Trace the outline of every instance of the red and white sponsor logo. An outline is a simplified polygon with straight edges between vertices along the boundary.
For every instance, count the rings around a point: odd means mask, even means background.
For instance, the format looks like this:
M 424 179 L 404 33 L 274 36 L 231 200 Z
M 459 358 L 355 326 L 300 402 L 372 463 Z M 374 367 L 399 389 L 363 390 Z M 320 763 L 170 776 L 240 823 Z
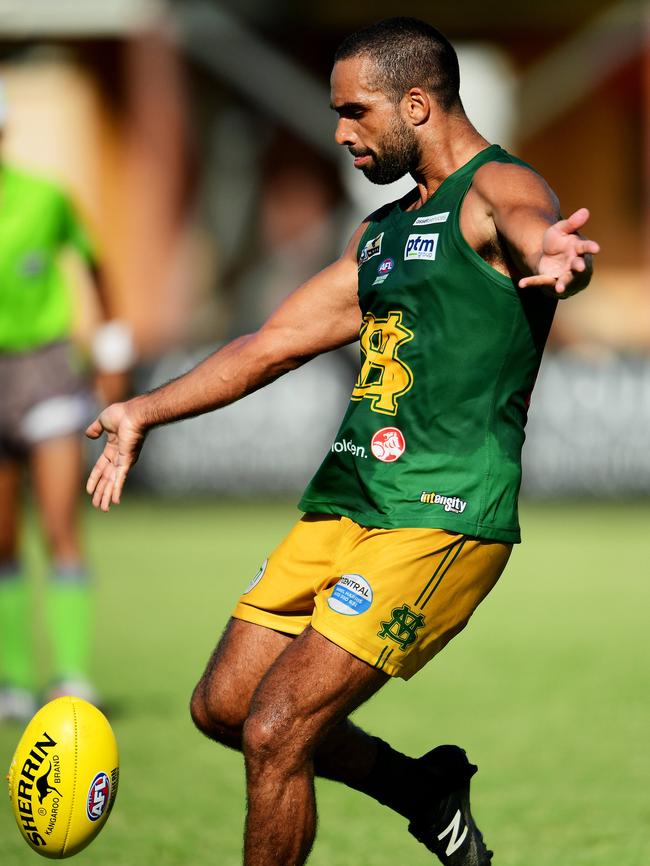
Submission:
M 396 461 L 404 453 L 406 446 L 405 439 L 401 431 L 395 427 L 385 427 L 376 432 L 373 436 L 371 442 L 371 449 L 374 456 L 379 460 L 387 463 Z

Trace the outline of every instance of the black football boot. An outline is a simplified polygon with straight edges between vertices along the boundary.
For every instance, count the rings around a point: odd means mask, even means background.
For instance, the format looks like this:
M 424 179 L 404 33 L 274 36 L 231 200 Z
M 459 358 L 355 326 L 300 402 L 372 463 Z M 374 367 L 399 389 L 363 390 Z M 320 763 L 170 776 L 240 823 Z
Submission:
M 443 866 L 490 866 L 493 853 L 486 848 L 482 836 L 471 814 L 469 792 L 471 778 L 479 768 L 469 762 L 463 749 L 454 745 L 442 745 L 427 753 L 419 759 L 432 779 L 432 794 L 430 800 L 424 803 L 409 823 L 409 832 L 439 858 Z

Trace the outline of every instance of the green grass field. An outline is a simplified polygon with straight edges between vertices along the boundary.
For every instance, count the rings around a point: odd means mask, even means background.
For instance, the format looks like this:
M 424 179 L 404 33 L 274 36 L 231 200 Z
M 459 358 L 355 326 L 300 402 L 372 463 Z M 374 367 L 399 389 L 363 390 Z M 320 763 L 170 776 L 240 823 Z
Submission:
M 420 754 L 439 742 L 460 742 L 481 766 L 473 788 L 474 809 L 499 866 L 646 866 L 650 861 L 650 687 L 648 633 L 650 598 L 650 505 L 613 503 L 527 505 L 521 512 L 525 543 L 516 549 L 505 575 L 465 632 L 410 683 L 392 682 L 355 716 L 357 721 L 411 754 Z M 209 743 L 194 730 L 186 709 L 190 692 L 238 594 L 295 518 L 295 508 L 282 503 L 160 503 L 128 497 L 108 515 L 87 514 L 89 545 L 98 583 L 97 678 L 106 699 L 121 751 L 121 785 L 115 809 L 101 836 L 74 862 L 96 866 L 238 866 L 243 812 L 243 776 L 240 756 Z M 404 820 L 356 793 L 330 783 L 319 783 L 320 829 L 310 865 L 325 866 L 422 866 L 438 861 L 406 833 Z M 0 864 L 14 866 L 37 862 L 14 823 L 7 796 L 0 799 Z M 0 727 L 0 765 L 7 767 L 21 730 L 17 727 Z M 42 559 L 31 528 L 27 535 L 28 558 L 38 573 Z

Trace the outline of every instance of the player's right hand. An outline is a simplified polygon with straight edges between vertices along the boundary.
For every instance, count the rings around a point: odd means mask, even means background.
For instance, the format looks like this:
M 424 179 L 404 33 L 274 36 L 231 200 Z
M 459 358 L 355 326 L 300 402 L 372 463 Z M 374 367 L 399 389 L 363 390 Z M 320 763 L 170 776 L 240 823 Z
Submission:
M 106 408 L 86 430 L 86 435 L 92 439 L 97 439 L 105 432 L 107 436 L 105 447 L 92 470 L 87 481 L 86 490 L 92 497 L 93 506 L 107 512 L 112 504 L 119 504 L 124 483 L 129 470 L 137 460 L 147 431 L 140 427 L 129 414 L 129 403 L 114 403 Z

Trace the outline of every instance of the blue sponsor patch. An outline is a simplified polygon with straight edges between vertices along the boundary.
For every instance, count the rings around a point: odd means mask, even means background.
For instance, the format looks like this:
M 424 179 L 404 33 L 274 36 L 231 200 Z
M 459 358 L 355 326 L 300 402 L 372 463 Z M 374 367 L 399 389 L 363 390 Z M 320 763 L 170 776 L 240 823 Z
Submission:
M 363 576 L 356 574 L 343 574 L 335 586 L 328 600 L 328 606 L 335 612 L 349 616 L 355 616 L 366 612 L 371 606 L 373 599 L 373 594 L 371 586 Z

